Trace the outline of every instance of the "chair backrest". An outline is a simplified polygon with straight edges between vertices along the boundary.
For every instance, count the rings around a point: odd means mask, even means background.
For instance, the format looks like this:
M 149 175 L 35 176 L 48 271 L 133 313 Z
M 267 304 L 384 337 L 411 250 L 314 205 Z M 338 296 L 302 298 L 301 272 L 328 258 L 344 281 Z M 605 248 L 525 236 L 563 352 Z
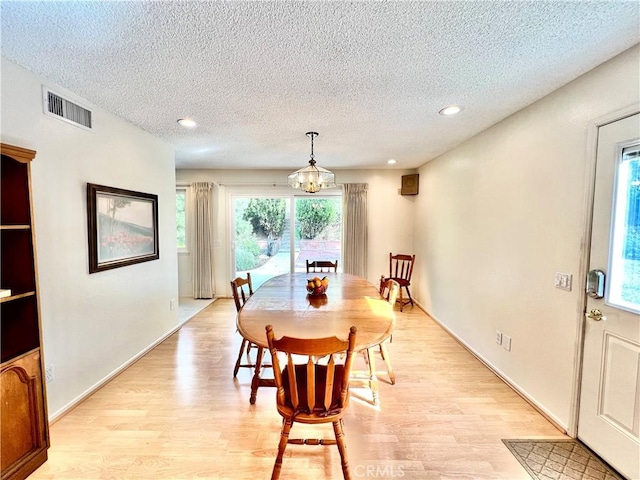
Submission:
M 252 286 L 251 276 L 249 272 L 247 272 L 247 278 L 238 277 L 230 282 L 233 296 L 235 303 L 237 311 L 239 311 L 253 293 Z
M 349 398 L 349 380 L 355 347 L 356 335 L 356 326 L 351 326 L 347 341 L 335 337 L 312 339 L 303 339 L 287 337 L 276 339 L 271 325 L 266 325 L 267 340 L 273 361 L 274 378 L 277 389 L 276 404 L 290 409 L 294 412 L 300 412 L 322 416 L 336 413 L 347 406 Z M 285 368 L 281 368 L 277 352 L 285 353 L 287 361 Z M 343 364 L 335 364 L 335 357 L 346 351 Z M 300 363 L 301 355 L 303 362 L 306 357 L 306 363 Z M 328 362 L 323 357 L 329 356 Z
M 392 306 L 395 305 L 400 290 L 400 286 L 398 282 L 390 278 L 386 279 L 384 276 L 381 276 L 380 283 L 380 295 L 389 302 Z
M 329 272 L 332 270 L 337 273 L 338 265 L 338 259 L 334 262 L 328 261 L 312 261 L 306 260 L 306 269 L 307 273 L 322 272 Z
M 401 279 L 407 281 L 411 279 L 415 259 L 415 255 L 398 254 L 394 255 L 390 252 L 389 257 L 389 270 L 390 272 L 389 277 L 395 279 Z

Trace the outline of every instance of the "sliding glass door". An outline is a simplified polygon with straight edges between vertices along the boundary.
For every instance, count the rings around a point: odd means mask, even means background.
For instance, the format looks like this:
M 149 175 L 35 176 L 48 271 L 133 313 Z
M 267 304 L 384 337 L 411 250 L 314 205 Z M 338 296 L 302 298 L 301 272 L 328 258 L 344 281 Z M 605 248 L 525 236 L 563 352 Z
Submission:
M 341 196 L 304 196 L 282 195 L 259 196 L 233 195 L 231 203 L 233 225 L 232 252 L 233 278 L 251 273 L 254 290 L 273 276 L 293 271 L 306 272 L 306 260 L 338 260 L 341 265 Z
M 341 228 L 342 224 L 341 205 L 341 197 L 299 197 L 295 199 L 295 255 L 296 253 L 294 272 L 306 272 L 306 260 L 323 260 L 338 261 L 338 266 L 341 267 Z

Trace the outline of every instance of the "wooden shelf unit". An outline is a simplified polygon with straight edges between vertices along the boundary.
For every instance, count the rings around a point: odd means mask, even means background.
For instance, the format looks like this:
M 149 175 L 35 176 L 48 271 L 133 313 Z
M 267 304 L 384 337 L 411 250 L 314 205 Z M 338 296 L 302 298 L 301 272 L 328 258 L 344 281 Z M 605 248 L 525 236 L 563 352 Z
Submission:
M 0 143 L 1 163 L 0 182 L 0 288 L 11 290 L 11 295 L 0 299 L 0 391 L 2 399 L 0 403 L 0 424 L 1 442 L 0 471 L 2 480 L 24 479 L 47 460 L 49 437 L 42 351 L 42 338 L 39 305 L 36 253 L 32 209 L 30 163 L 35 156 L 35 151 Z

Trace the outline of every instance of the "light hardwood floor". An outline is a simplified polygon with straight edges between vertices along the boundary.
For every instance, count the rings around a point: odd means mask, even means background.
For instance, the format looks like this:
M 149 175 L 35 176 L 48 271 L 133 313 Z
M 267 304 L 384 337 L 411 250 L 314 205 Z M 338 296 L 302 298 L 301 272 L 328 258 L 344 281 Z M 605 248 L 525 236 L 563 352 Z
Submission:
M 251 373 L 242 368 L 236 380 L 231 376 L 241 337 L 235 332 L 235 308 L 232 300 L 220 299 L 195 316 L 185 326 L 51 426 L 49 460 L 29 479 L 269 479 L 279 440 L 281 420 L 275 409 L 274 389 L 260 389 L 256 405 L 249 405 Z M 530 479 L 527 473 L 502 443 L 503 438 L 565 438 L 560 432 L 430 319 L 417 306 L 397 313 L 397 325 L 390 348 L 397 384 L 380 383 L 380 406 L 372 407 L 369 390 L 352 388 L 352 399 L 344 420 L 350 467 L 354 478 L 453 479 Z M 336 446 L 287 446 L 281 478 L 300 479 L 342 478 Z M 329 439 L 333 434 L 331 427 L 295 425 L 291 437 L 304 436 L 305 428 L 323 429 Z

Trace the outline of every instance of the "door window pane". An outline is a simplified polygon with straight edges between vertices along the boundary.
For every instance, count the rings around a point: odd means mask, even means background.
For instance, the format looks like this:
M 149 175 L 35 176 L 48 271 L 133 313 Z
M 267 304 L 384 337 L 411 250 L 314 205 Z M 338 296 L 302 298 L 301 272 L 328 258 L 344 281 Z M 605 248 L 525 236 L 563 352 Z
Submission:
M 313 197 L 296 198 L 295 207 L 295 227 L 297 256 L 295 266 L 295 272 L 306 272 L 306 259 L 311 261 L 318 260 L 338 261 L 338 269 L 341 270 L 341 229 L 342 225 L 341 216 L 341 197 L 323 197 L 325 198 Z
M 235 276 L 241 276 L 245 277 L 247 272 L 251 272 L 253 286 L 254 290 L 272 276 L 290 272 L 289 214 L 290 202 L 288 198 L 276 197 L 234 197 L 235 247 L 234 251 L 235 263 Z
M 609 274 L 608 303 L 632 311 L 640 312 L 640 144 L 632 147 L 624 149 L 617 170 L 616 177 L 611 245 Z

